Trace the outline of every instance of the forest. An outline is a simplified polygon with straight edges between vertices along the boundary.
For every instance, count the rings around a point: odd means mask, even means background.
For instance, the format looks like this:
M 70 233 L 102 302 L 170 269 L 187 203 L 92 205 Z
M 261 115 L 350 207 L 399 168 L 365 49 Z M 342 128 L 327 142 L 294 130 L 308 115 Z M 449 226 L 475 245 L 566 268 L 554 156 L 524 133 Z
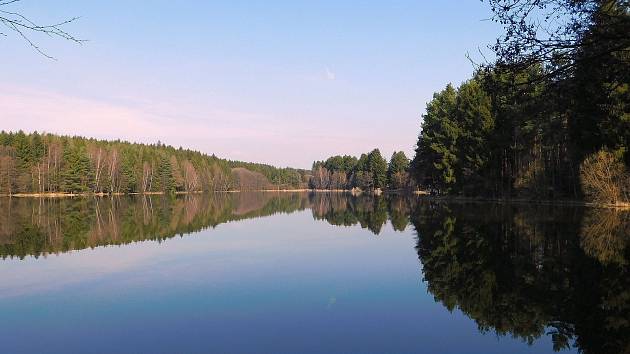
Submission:
M 2 131 L 0 135 L 0 195 L 29 194 L 52 194 L 56 193 L 79 194 L 86 193 L 107 194 L 154 193 L 167 193 L 235 190 L 304 188 L 308 179 L 306 171 L 289 168 L 278 168 L 267 165 L 227 160 L 182 148 L 176 148 L 159 143 L 150 145 L 116 141 L 110 141 L 46 134 Z M 247 174 L 239 173 L 246 168 Z
M 143 144 L 118 141 L 108 141 L 79 137 L 70 137 L 44 133 L 2 132 L 0 134 L 0 195 L 41 194 L 127 194 L 186 193 L 210 191 L 230 191 L 288 189 L 308 189 L 336 190 L 357 188 L 368 191 L 379 189 L 408 190 L 414 187 L 408 173 L 410 161 L 403 152 L 395 152 L 388 163 L 377 148 L 359 158 L 348 156 L 333 156 L 324 161 L 315 162 L 311 171 L 289 168 L 279 168 L 264 164 L 229 160 L 191 150 L 160 144 Z
M 493 20 L 505 27 L 505 32 L 491 48 L 497 61 L 478 65 L 473 77 L 457 87 L 449 84 L 428 103 L 423 118 L 415 156 L 409 170 L 420 187 L 434 194 L 478 197 L 587 200 L 607 204 L 630 203 L 630 154 L 628 150 L 630 142 L 630 6 L 628 1 L 572 1 L 490 0 L 490 5 L 494 15 Z
M 358 157 L 345 155 L 314 162 L 311 171 L 229 160 L 159 143 L 151 145 L 34 133 L 0 132 L 0 195 L 62 193 L 127 194 L 276 189 L 363 190 L 425 191 L 435 195 L 494 198 L 585 200 L 601 204 L 630 205 L 630 4 L 627 0 L 487 0 L 493 15 L 491 19 L 503 27 L 505 31 L 490 48 L 495 58 L 475 64 L 473 77 L 457 86 L 450 84 L 434 95 L 422 117 L 415 155 L 411 160 L 402 152 L 394 152 L 388 163 L 377 148 Z
M 388 163 L 377 148 L 370 152 L 362 155 L 358 158 L 347 155 L 330 157 L 324 161 L 317 161 L 313 163 L 309 185 L 313 189 L 336 190 L 344 190 L 356 188 L 366 191 L 378 190 L 410 190 L 414 187 L 413 182 L 409 177 L 408 171 L 410 161 L 402 151 L 394 152 Z

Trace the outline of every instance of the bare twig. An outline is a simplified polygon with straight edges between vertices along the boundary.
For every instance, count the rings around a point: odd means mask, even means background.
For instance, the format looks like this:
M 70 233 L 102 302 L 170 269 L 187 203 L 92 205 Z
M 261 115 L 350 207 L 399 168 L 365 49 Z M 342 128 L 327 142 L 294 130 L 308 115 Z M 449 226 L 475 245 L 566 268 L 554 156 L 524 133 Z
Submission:
M 85 40 L 76 37 L 65 30 L 64 26 L 76 21 L 80 17 L 73 17 L 67 20 L 51 24 L 41 25 L 38 24 L 19 12 L 4 10 L 5 6 L 19 2 L 22 0 L 6 0 L 0 2 L 0 23 L 6 27 L 11 32 L 13 32 L 26 41 L 32 48 L 45 57 L 51 59 L 55 60 L 55 58 L 48 54 L 35 42 L 30 38 L 30 33 L 39 33 L 44 34 L 50 37 L 55 37 L 64 39 L 81 45 Z M 0 36 L 8 37 L 8 33 L 0 32 Z

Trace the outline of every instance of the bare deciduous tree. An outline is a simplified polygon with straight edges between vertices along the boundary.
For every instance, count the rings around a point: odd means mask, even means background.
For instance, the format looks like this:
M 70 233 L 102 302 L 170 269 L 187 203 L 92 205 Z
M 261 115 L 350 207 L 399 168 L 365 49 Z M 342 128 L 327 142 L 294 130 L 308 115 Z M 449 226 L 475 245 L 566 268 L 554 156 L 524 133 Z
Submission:
M 620 204 L 630 202 L 630 177 L 622 160 L 607 150 L 602 150 L 584 159 L 580 169 L 580 179 L 584 193 L 594 201 L 609 204 Z
M 196 191 L 200 188 L 199 178 L 195 168 L 190 161 L 186 160 L 183 164 L 183 169 L 185 186 L 185 190 L 188 192 Z
M 504 34 L 490 47 L 496 55 L 498 68 L 505 68 L 515 71 L 524 71 L 536 65 L 546 67 L 541 79 L 556 79 L 570 74 L 579 64 L 586 65 L 606 60 L 610 57 L 627 57 L 630 53 L 630 0 L 482 0 L 489 4 L 493 15 L 491 19 L 505 28 Z M 626 72 L 618 72 L 614 76 L 626 78 Z
M 0 36 L 6 36 L 10 33 L 14 33 L 23 39 L 40 54 L 50 59 L 56 59 L 45 52 L 35 41 L 31 39 L 31 35 L 37 33 L 46 35 L 49 37 L 54 37 L 64 39 L 79 44 L 83 43 L 85 40 L 76 37 L 65 30 L 66 25 L 76 21 L 79 17 L 75 17 L 57 22 L 48 24 L 39 24 L 29 18 L 18 10 L 13 10 L 11 7 L 22 0 L 0 0 L 0 22 L 5 28 L 4 30 L 0 29 Z

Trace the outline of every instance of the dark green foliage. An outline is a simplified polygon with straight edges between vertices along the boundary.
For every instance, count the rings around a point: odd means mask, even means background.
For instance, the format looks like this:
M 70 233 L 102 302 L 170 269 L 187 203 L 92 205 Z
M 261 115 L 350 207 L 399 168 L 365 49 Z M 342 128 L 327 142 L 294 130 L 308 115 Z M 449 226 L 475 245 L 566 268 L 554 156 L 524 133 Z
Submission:
M 410 162 L 403 151 L 393 153 L 389 163 L 388 170 L 388 174 L 392 174 L 401 172 L 405 172 L 408 170 Z
M 476 196 L 541 198 L 582 198 L 578 169 L 584 158 L 601 150 L 623 151 L 626 165 L 630 167 L 630 156 L 627 152 L 630 139 L 630 39 L 630 7 L 627 1 L 579 2 L 546 0 L 535 4 L 532 0 L 490 0 L 493 10 L 509 30 L 496 46 L 498 57 L 496 65 L 483 68 L 455 91 L 450 85 L 427 105 L 412 167 L 413 174 L 421 188 L 437 193 Z M 568 19 L 577 25 L 565 27 L 566 32 L 551 32 L 560 42 L 549 41 L 537 42 L 524 24 L 530 23 L 531 9 L 540 6 L 539 11 L 558 11 L 577 16 Z M 514 6 L 501 6 L 510 3 Z
M 472 79 L 464 83 L 456 90 L 449 85 L 427 105 L 412 167 L 412 173 L 420 187 L 433 193 L 475 196 L 539 198 L 543 199 L 566 198 L 576 199 L 582 197 L 579 179 L 579 167 L 585 157 L 602 150 L 627 151 L 630 138 L 630 8 L 628 1 L 502 0 L 489 0 L 495 19 L 506 27 L 506 32 L 493 48 L 497 55 L 497 63 L 481 68 Z M 630 167 L 630 154 L 625 153 L 625 163 Z M 549 37 L 541 41 L 537 36 L 542 33 Z M 566 22 L 555 20 L 566 15 Z M 537 18 L 536 14 L 552 14 Z
M 386 187 L 387 175 L 387 169 L 388 167 L 387 162 L 382 156 L 379 149 L 375 149 L 368 154 L 368 172 L 372 179 L 372 188 L 378 188 L 383 189 Z
M 338 171 L 342 172 L 349 173 L 353 171 L 358 161 L 356 157 L 351 156 L 347 155 L 341 156 L 337 155 L 329 158 L 324 162 L 323 161 L 323 166 L 330 171 Z M 314 163 L 317 164 L 318 162 Z
M 420 136 L 418 140 L 415 157 L 412 163 L 414 176 L 420 186 L 443 192 L 450 192 L 456 182 L 455 167 L 458 155 L 456 143 L 461 132 L 455 121 L 456 114 L 457 92 L 449 83 L 444 90 L 434 95 L 432 101 L 427 104 L 426 113 L 423 117 Z
M 464 83 L 456 90 L 449 87 L 436 95 L 428 105 L 412 166 L 412 173 L 421 188 L 440 194 L 482 195 L 495 197 L 524 195 L 536 197 L 550 197 L 571 196 L 573 179 L 567 143 L 568 132 L 566 122 L 542 85 L 532 85 L 516 90 L 512 86 L 512 82 L 525 82 L 535 75 L 537 70 L 532 68 L 532 72 L 513 77 L 494 73 L 477 73 L 474 78 Z
M 387 172 L 387 183 L 390 189 L 401 189 L 409 187 L 409 182 L 408 173 L 410 162 L 404 153 L 405 152 L 399 151 L 401 152 L 394 152 L 390 160 Z
M 175 193 L 175 182 L 172 171 L 172 165 L 166 157 L 162 157 L 159 162 L 159 166 L 157 172 L 156 179 L 157 177 L 157 184 L 156 186 L 158 190 L 163 191 L 167 193 Z
M 458 167 L 456 171 L 456 181 L 463 186 L 463 190 L 483 187 L 484 179 L 483 172 L 489 162 L 491 154 L 488 148 L 490 144 L 490 139 L 495 124 L 490 97 L 482 87 L 478 80 L 471 80 L 463 84 L 458 88 L 456 107 L 456 123 L 459 128 L 460 132 L 456 145 Z
M 71 146 L 65 149 L 63 158 L 64 166 L 61 176 L 62 178 L 61 191 L 69 193 L 77 193 L 86 192 L 91 189 L 92 172 L 89 158 L 87 157 L 84 146 Z
M 368 154 L 362 154 L 359 159 L 347 155 L 341 156 L 337 155 L 329 158 L 325 161 L 318 161 L 314 162 L 309 183 L 310 188 L 317 189 L 344 189 L 359 188 L 363 190 L 386 189 L 388 182 L 388 165 L 378 149 L 374 149 Z M 398 161 L 403 165 L 403 161 Z
M 23 193 L 161 193 L 224 190 L 235 188 L 232 172 L 232 168 L 239 166 L 262 172 L 277 188 L 304 188 L 306 179 L 306 171 L 286 168 L 281 169 L 266 165 L 224 160 L 198 152 L 165 145 L 161 143 L 155 145 L 137 144 L 118 141 L 103 141 L 78 137 L 70 137 L 35 133 L 27 134 L 21 131 L 14 133 L 1 131 L 0 136 L 0 195 Z
M 137 172 L 135 171 L 135 167 L 137 164 L 135 156 L 132 152 L 127 149 L 122 150 L 121 176 L 120 174 L 118 189 L 115 189 L 116 192 L 130 193 L 134 193 L 139 191 L 138 185 L 138 181 Z M 112 187 L 116 184 L 112 183 Z

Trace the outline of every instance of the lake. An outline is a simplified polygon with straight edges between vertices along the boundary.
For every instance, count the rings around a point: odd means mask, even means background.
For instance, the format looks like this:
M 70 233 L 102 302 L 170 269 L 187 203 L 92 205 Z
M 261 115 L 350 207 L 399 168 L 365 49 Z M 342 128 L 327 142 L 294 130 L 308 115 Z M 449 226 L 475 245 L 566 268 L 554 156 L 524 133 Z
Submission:
M 615 210 L 519 204 L 475 203 L 450 203 L 413 196 L 359 196 L 319 193 L 215 193 L 172 197 L 158 196 L 38 199 L 0 198 L 0 337 L 3 353 L 210 353 L 550 353 L 554 352 L 617 353 L 630 351 L 630 213 Z

